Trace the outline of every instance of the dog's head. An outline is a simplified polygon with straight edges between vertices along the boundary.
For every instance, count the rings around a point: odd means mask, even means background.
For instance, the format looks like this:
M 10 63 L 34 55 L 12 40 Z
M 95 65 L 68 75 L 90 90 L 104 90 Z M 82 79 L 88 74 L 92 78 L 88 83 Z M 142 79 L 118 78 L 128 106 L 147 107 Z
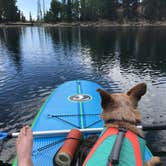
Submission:
M 140 122 L 141 120 L 141 116 L 138 110 L 137 109 L 138 102 L 141 98 L 146 92 L 146 84 L 144 83 L 140 83 L 142 84 L 139 84 L 130 89 L 126 94 L 119 94 L 121 93 L 114 94 L 110 94 L 107 92 L 101 89 L 97 89 L 97 90 L 100 94 L 101 98 L 101 105 L 103 109 L 101 116 L 104 121 L 107 122 L 108 120 L 115 119 L 119 121 L 128 121 L 135 124 Z

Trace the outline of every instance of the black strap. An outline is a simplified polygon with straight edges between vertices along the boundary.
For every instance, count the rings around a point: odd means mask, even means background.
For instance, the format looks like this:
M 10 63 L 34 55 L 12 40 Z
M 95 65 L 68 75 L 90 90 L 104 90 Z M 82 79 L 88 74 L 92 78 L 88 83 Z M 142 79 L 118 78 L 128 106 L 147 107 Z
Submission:
M 107 166 L 109 166 L 111 162 L 111 164 L 118 164 L 119 162 L 120 153 L 123 141 L 125 134 L 127 131 L 127 129 L 123 128 L 119 128 L 119 131 L 114 144 L 111 152 L 108 158 Z

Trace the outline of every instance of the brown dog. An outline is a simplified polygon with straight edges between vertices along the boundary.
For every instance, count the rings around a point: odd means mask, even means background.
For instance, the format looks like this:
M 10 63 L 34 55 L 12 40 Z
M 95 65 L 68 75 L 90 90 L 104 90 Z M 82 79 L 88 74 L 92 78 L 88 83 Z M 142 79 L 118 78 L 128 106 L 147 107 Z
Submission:
M 146 92 L 146 84 L 144 83 L 142 83 L 135 86 L 126 93 L 128 94 L 110 94 L 105 91 L 101 89 L 96 90 L 100 93 L 101 99 L 101 103 L 103 110 L 101 116 L 105 123 L 105 126 L 108 127 L 114 127 L 118 128 L 122 127 L 128 129 L 133 132 L 139 136 L 143 136 L 142 130 L 137 128 L 136 125 L 137 124 L 141 122 L 141 115 L 137 108 L 138 102 L 141 98 Z M 160 158 L 158 157 L 152 157 L 149 161 L 145 163 L 145 166 L 154 166 L 160 163 Z

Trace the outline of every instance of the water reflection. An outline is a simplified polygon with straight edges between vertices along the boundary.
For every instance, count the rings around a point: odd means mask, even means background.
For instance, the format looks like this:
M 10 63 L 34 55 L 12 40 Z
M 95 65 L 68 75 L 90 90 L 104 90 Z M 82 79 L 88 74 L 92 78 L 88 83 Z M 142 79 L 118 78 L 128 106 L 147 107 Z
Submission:
M 164 30 L 151 28 L 138 28 L 140 29 L 133 28 L 129 29 L 127 28 L 119 29 L 115 28 L 110 30 L 111 29 L 104 29 L 102 30 L 98 29 L 94 29 L 66 28 L 32 28 L 28 29 L 20 28 L 0 28 L 0 40 L 4 43 L 7 48 L 12 59 L 17 66 L 21 65 L 21 46 L 19 45 L 24 45 L 24 38 L 30 37 L 33 43 L 40 44 L 39 46 L 41 49 L 48 44 L 46 40 L 47 40 L 48 36 L 52 38 L 52 43 L 55 48 L 59 43 L 67 52 L 66 47 L 70 50 L 76 45 L 81 46 L 82 49 L 86 48 L 90 50 L 90 55 L 95 63 L 100 65 L 105 65 L 105 61 L 112 63 L 116 59 L 118 59 L 121 67 L 126 68 L 132 65 L 137 69 L 140 69 L 141 73 L 146 62 L 146 68 L 157 70 L 164 73 L 166 72 L 166 66 L 164 65 L 166 61 L 165 54 L 165 49 L 166 49 L 164 44 L 166 39 L 166 34 Z M 38 41 L 33 38 L 38 38 Z M 35 48 L 35 44 L 33 47 Z
M 166 81 L 166 50 L 165 46 L 166 40 L 166 30 L 162 28 L 101 28 L 59 28 L 27 27 L 21 28 L 17 28 L 0 28 L 0 116 L 0 128 L 10 131 L 14 131 L 26 124 L 30 124 L 46 97 L 50 94 L 52 90 L 60 84 L 66 81 L 78 79 L 84 79 L 94 81 L 100 84 L 109 91 L 114 92 L 123 92 L 127 90 L 136 83 L 145 81 L 148 85 L 148 92 L 143 98 L 140 104 L 140 109 L 143 115 L 143 121 L 148 124 L 152 124 L 155 122 L 164 122 L 166 117 L 165 111 Z M 15 152 L 9 152 L 9 147 L 14 147 L 14 142 L 10 141 L 4 143 L 0 158 L 7 161 L 11 161 L 11 157 Z M 157 131 L 156 136 L 161 139 L 162 144 L 166 143 Z M 6 160 L 5 152 L 9 156 Z M 150 143 L 149 135 L 147 137 Z
M 88 30 L 88 32 L 83 30 L 82 35 L 83 45 L 87 45 L 90 47 L 91 51 L 93 57 L 96 58 L 95 61 L 97 60 L 100 65 L 102 65 L 102 61 L 105 65 L 105 60 L 109 60 L 110 64 L 116 55 L 116 59 L 119 59 L 121 67 L 126 68 L 132 65 L 137 69 L 140 69 L 142 73 L 142 64 L 146 64 L 147 64 L 146 68 L 148 67 L 155 70 L 160 70 L 160 71 L 165 73 L 166 71 L 166 66 L 164 65 L 166 61 L 165 54 L 166 49 L 164 45 L 166 39 L 166 35 L 165 31 L 161 31 L 160 29 L 147 28 L 137 29 L 131 29 L 126 28 L 117 30 L 119 29 L 110 30 L 106 29 L 101 31 L 99 30 Z
M 21 33 L 24 32 L 20 29 L 22 28 L 3 28 L 1 29 L 0 27 L 0 38 L 1 42 L 5 44 L 7 51 L 8 49 L 8 54 L 11 58 L 16 66 L 16 67 L 19 72 L 21 65 L 21 55 L 20 46 L 21 42 L 20 44 Z
M 85 29 L 75 28 L 59 28 L 55 29 L 51 28 L 46 28 L 46 31 L 51 37 L 55 46 L 61 43 L 65 51 L 67 47 L 70 51 L 76 43 L 77 44 L 81 45 L 81 49 L 86 48 L 90 50 L 90 55 L 95 63 L 101 66 L 106 64 L 106 62 L 112 64 L 115 60 L 119 60 L 119 65 L 123 68 L 127 68 L 131 66 L 135 68 L 140 70 L 140 74 L 144 70 L 148 68 L 151 70 L 158 70 L 164 74 L 166 71 L 166 66 L 164 65 L 166 61 L 165 54 L 166 49 L 163 43 L 164 43 L 166 39 L 166 35 L 164 30 L 159 29 L 147 28 L 134 28 L 129 29 L 127 28 L 119 29 L 113 28 L 115 29 L 89 29 L 83 28 Z

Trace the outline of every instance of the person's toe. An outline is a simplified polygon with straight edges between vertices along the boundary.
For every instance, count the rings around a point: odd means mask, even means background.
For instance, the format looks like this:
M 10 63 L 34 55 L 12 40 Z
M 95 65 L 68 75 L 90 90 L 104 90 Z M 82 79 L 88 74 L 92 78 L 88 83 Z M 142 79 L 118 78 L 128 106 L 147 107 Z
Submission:
M 20 137 L 24 136 L 26 133 L 26 128 L 24 126 L 21 130 L 19 136 L 20 134 Z

